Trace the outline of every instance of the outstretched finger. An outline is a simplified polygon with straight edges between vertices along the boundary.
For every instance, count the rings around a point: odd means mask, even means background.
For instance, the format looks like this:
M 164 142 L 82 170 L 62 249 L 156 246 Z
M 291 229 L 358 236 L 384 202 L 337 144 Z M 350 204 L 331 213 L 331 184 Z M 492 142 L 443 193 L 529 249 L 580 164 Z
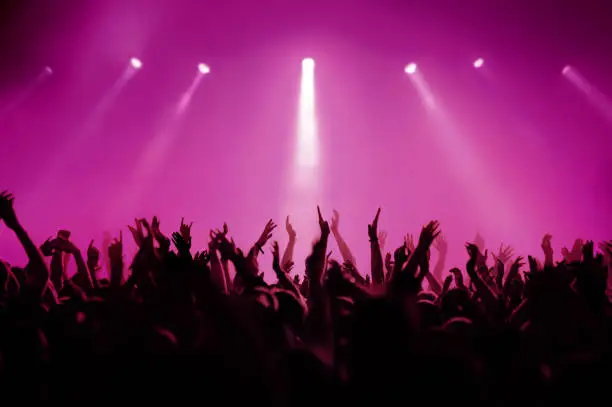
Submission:
M 373 225 L 377 225 L 381 211 L 381 208 L 379 207 L 376 213 L 375 217 L 373 221 Z

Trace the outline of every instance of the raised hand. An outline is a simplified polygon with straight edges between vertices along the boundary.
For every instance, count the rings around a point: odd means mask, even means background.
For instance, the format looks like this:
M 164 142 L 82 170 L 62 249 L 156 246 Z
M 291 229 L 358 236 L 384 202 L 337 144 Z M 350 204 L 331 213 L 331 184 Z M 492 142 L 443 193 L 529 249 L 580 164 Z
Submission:
M 98 269 L 99 267 L 100 251 L 94 245 L 94 240 L 91 240 L 87 250 L 87 264 L 90 270 L 90 271 L 94 271 Z
M 151 226 L 147 220 L 143 218 L 144 219 L 139 219 L 139 223 L 143 231 L 143 239 L 141 244 L 141 248 L 153 252 L 154 248 L 153 242 L 154 236 L 153 230 Z
M 508 274 L 506 281 L 508 282 L 515 278 L 518 274 L 520 270 L 524 265 L 524 260 L 522 256 L 518 256 L 513 263 Z
M 552 234 L 547 234 L 542 238 L 541 247 L 546 257 L 547 256 L 552 256 L 553 254 L 553 250 L 551 242 L 552 238 Z
M 207 267 L 210 261 L 211 257 L 209 252 L 205 250 L 200 252 L 196 252 L 193 259 L 195 264 L 200 267 Z
M 448 251 L 448 244 L 446 240 L 445 239 L 444 235 L 440 234 L 437 238 L 433 243 L 434 248 L 441 254 L 446 254 Z
M 412 234 L 409 233 L 405 235 L 404 242 L 404 246 L 407 250 L 409 254 L 413 252 L 415 252 L 414 251 L 416 247 L 414 242 L 414 238 Z
M 319 225 L 321 232 L 322 237 L 327 237 L 330 233 L 330 226 L 328 222 L 323 219 L 320 208 L 321 207 L 317 206 L 318 218 Z
M 135 227 L 129 225 L 127 226 L 132 235 L 133 238 L 135 243 L 140 248 L 144 240 L 144 233 L 142 225 L 139 219 L 135 218 L 137 219 L 134 219 L 135 225 Z
M 233 240 L 228 239 L 225 233 L 225 227 L 224 229 L 224 233 L 219 234 L 215 234 L 216 246 L 220 254 L 222 259 L 234 260 L 236 257 L 238 252 L 235 244 Z
M 279 245 L 277 241 L 272 242 L 272 251 L 271 251 L 273 258 L 272 267 L 274 272 L 278 275 L 284 272 L 281 268 L 280 263 L 280 254 Z
M 170 244 L 170 240 L 162 233 L 160 228 L 159 225 L 159 219 L 157 216 L 153 216 L 153 220 L 151 222 L 151 234 L 152 232 L 154 238 L 156 239 L 159 244 L 160 248 L 166 249 L 167 250 L 169 248 Z
M 19 224 L 13 205 L 14 199 L 13 195 L 6 191 L 0 192 L 0 219 L 2 219 L 8 228 L 13 229 L 18 228 Z
M 381 208 L 378 208 L 376 214 L 372 223 L 368 225 L 368 235 L 371 242 L 373 242 L 377 241 L 378 237 L 378 227 L 379 217 L 381 212 Z
M 262 232 L 256 243 L 256 245 L 260 251 L 264 251 L 262 249 L 268 241 L 272 236 L 274 230 L 277 226 L 273 221 L 271 218 L 266 224 L 263 231 Z
M 476 244 L 470 243 L 468 243 L 470 242 L 466 243 L 466 250 L 468 254 L 469 258 L 468 263 L 469 267 L 467 268 L 474 268 L 477 263 L 480 256 L 480 252 L 478 247 Z
M 388 235 L 386 231 L 382 231 L 378 233 L 378 239 L 379 245 L 381 252 L 384 252 L 384 248 L 385 248 Z
M 339 223 L 340 215 L 338 211 L 337 210 L 333 210 L 331 224 L 331 230 L 334 234 L 338 232 L 339 230 Z
M 474 242 L 473 242 L 479 249 L 480 250 L 484 250 L 485 246 L 485 242 L 484 239 L 480 233 L 477 233 L 474 239 Z
M 154 216 L 151 223 L 151 230 L 152 230 L 154 234 L 158 233 L 162 233 L 160 231 L 160 222 L 157 216 Z
M 530 269 L 530 273 L 533 274 L 534 274 L 541 270 L 540 269 L 538 262 L 536 258 L 532 256 L 528 256 L 528 261 Z
M 40 250 L 44 256 L 52 256 L 55 252 L 54 239 L 53 237 L 49 237 L 40 247 Z
M 179 228 L 179 232 L 184 242 L 191 247 L 192 240 L 191 231 L 191 230 L 193 223 L 192 221 L 188 226 L 184 221 L 184 218 L 181 219 L 181 224 Z
M 485 250 L 484 255 L 480 250 L 480 246 L 475 243 L 471 243 L 467 242 L 466 245 L 466 249 L 468 253 L 469 257 L 468 265 L 471 265 L 471 267 L 476 267 L 480 268 L 482 267 L 486 267 L 486 263 L 488 256 L 488 252 L 489 251 Z M 479 234 L 476 237 L 482 239 Z
M 384 262 L 386 271 L 387 271 L 387 280 L 391 274 L 392 276 L 393 268 L 393 258 L 391 253 L 389 252 L 387 252 L 385 256 Z
M 439 229 L 440 225 L 438 221 L 432 221 L 422 228 L 419 238 L 419 242 L 418 244 L 421 248 L 428 249 L 440 233 Z
M 514 254 L 514 250 L 511 246 L 507 245 L 504 245 L 503 242 L 500 246 L 497 254 L 491 253 L 491 254 L 493 258 L 496 263 L 501 262 L 502 264 L 506 264 L 513 256 Z
M 189 257 L 190 256 L 190 252 L 191 244 L 186 241 L 185 240 L 183 236 L 180 232 L 174 232 L 172 235 L 172 241 L 178 252 L 181 256 Z
M 295 240 L 296 238 L 296 233 L 291 223 L 290 224 L 290 220 L 289 216 L 286 217 L 285 226 L 286 230 L 290 240 Z
M 581 239 L 576 239 L 573 246 L 571 251 L 564 247 L 561 251 L 564 258 L 567 263 L 581 262 L 582 256 L 582 249 L 584 245 L 584 241 Z
M 70 241 L 66 239 L 58 238 L 56 238 L 53 242 L 54 247 L 58 250 L 66 253 L 73 254 L 79 252 L 79 249 Z
M 408 254 L 406 250 L 406 247 L 407 246 L 403 245 L 399 247 L 394 251 L 393 261 L 394 269 L 394 273 L 401 270 L 408 259 Z
M 453 275 L 448 275 L 445 279 L 443 283 L 442 292 L 441 296 L 442 295 L 446 294 L 449 290 L 453 280 Z
M 455 281 L 455 285 L 456 287 L 461 289 L 465 289 L 465 287 L 463 279 L 463 275 L 460 269 L 456 268 L 454 268 L 450 270 L 450 275 L 451 273 Z
M 601 242 L 597 245 L 602 252 L 604 257 L 604 262 L 608 265 L 612 264 L 612 241 L 607 241 L 609 242 Z
M 110 278 L 111 286 L 117 288 L 121 285 L 123 278 L 123 235 L 121 230 L 118 239 L 116 238 L 112 240 L 108 247 L 108 255 L 110 266 Z
M 108 248 L 108 252 L 109 258 L 112 262 L 122 261 L 123 257 L 123 236 L 122 231 L 120 231 L 119 238 L 115 238 L 111 243 Z

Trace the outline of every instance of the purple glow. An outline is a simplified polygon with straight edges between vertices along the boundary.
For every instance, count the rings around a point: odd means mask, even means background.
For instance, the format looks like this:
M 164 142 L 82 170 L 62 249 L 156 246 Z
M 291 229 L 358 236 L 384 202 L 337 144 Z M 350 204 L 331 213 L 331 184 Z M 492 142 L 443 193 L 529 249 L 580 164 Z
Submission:
M 571 68 L 572 69 L 570 65 L 568 65 L 564 67 L 562 71 L 562 74 L 567 75 L 571 72 Z
M 477 68 L 477 69 L 482 67 L 484 63 L 484 60 L 481 58 L 479 58 L 475 60 L 473 64 L 474 67 Z
M 465 264 L 464 242 L 480 231 L 492 249 L 502 241 L 514 244 L 517 253 L 538 253 L 542 234 L 550 232 L 562 248 L 578 237 L 603 240 L 612 226 L 612 218 L 606 212 L 612 202 L 612 193 L 605 175 L 610 173 L 609 151 L 600 146 L 609 136 L 608 123 L 600 123 L 592 108 L 579 106 L 579 94 L 557 75 L 567 59 L 586 72 L 608 72 L 608 67 L 573 54 L 578 45 L 595 53 L 597 42 L 573 37 L 583 31 L 558 29 L 559 36 L 541 36 L 541 19 L 520 36 L 508 35 L 521 24 L 510 12 L 482 27 L 487 12 L 471 16 L 458 5 L 438 10 L 434 29 L 424 12 L 409 7 L 391 12 L 389 2 L 359 2 L 359 7 L 323 7 L 324 2 L 279 2 L 271 13 L 262 13 L 259 2 L 228 0 L 224 2 L 194 2 L 181 9 L 167 2 L 85 2 L 72 14 L 49 6 L 49 35 L 30 35 L 15 47 L 32 56 L 13 60 L 7 50 L 4 58 L 17 66 L 4 75 L 0 106 L 12 105 L 28 92 L 28 100 L 3 119 L 0 189 L 9 189 L 17 196 L 20 214 L 38 243 L 60 228 L 68 228 L 82 248 L 108 230 L 114 235 L 135 217 L 160 216 L 164 231 L 171 232 L 183 216 L 194 221 L 194 242 L 205 248 L 208 231 L 227 221 L 237 242 L 245 245 L 257 239 L 267 218 L 281 223 L 287 215 L 316 222 L 316 210 L 291 214 L 284 202 L 307 200 L 290 190 L 298 116 L 302 67 L 316 63 L 316 98 L 318 203 L 328 220 L 336 208 L 342 215 L 342 231 L 364 270 L 369 266 L 369 243 L 365 227 L 379 206 L 383 208 L 380 227 L 389 233 L 387 250 L 393 251 L 407 232 L 416 233 L 428 219 L 439 219 L 450 246 L 449 266 Z M 525 226 L 521 233 L 508 232 L 503 226 L 506 213 L 487 201 L 499 221 L 487 220 L 471 203 L 475 195 L 456 179 L 459 172 L 441 151 L 444 147 L 459 154 L 467 143 L 490 178 L 497 180 L 512 200 L 507 202 Z M 179 126 L 171 127 L 176 104 L 200 71 L 199 61 L 215 68 L 215 78 L 194 94 Z M 442 106 L 460 129 L 452 147 L 435 142 L 437 136 L 426 106 Z M 119 76 L 116 67 L 136 73 L 94 123 L 87 122 Z M 23 251 L 0 226 L 1 256 L 23 265 Z M 157 170 L 150 179 L 130 178 L 141 156 L 150 149 L 161 152 L 148 166 Z M 39 74 L 47 63 L 55 73 L 32 93 L 19 72 Z M 424 73 L 436 103 L 424 103 L 409 82 Z M 486 54 L 488 76 L 478 75 L 466 64 Z M 156 149 L 157 136 L 169 127 L 177 128 L 170 145 Z M 300 244 L 309 246 L 314 236 L 297 229 Z M 612 89 L 602 74 L 591 81 L 601 89 Z M 74 154 L 65 153 L 77 139 L 83 142 Z M 487 45 L 469 41 L 485 32 Z M 34 28 L 27 18 L 13 25 Z M 458 39 L 456 27 L 465 27 L 466 35 Z M 269 271 L 268 253 L 260 263 Z M 147 69 L 139 72 L 144 62 L 135 57 L 147 58 Z M 468 181 L 484 190 L 478 178 Z M 286 236 L 278 229 L 281 248 Z M 81 130 L 96 127 L 85 137 Z M 516 69 L 534 65 L 544 69 Z

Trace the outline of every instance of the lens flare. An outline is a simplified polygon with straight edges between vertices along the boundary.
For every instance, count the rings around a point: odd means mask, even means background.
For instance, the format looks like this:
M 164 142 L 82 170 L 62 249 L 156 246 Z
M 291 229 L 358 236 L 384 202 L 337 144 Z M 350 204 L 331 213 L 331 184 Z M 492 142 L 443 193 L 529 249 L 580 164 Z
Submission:
M 314 69 L 315 65 L 315 63 L 313 59 L 311 58 L 306 58 L 302 60 L 302 68 L 305 70 L 310 70 Z
M 201 64 L 198 64 L 198 71 L 203 75 L 207 74 L 211 71 L 210 70 L 209 66 L 203 63 L 199 63 Z
M 138 58 L 132 57 L 130 61 L 131 66 L 135 69 L 139 69 L 142 67 L 142 63 Z
M 405 69 L 405 73 L 410 75 L 415 73 L 417 69 L 417 67 L 416 63 L 409 63 L 411 64 L 406 65 Z

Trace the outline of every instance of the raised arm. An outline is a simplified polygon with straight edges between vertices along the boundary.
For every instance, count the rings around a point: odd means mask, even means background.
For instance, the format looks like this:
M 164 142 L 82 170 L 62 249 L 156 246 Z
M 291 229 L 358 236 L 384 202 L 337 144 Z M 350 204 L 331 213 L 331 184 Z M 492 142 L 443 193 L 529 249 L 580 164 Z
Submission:
M 433 270 L 432 274 L 438 281 L 442 278 L 444 270 L 446 265 L 446 261 L 448 250 L 448 244 L 444 236 L 441 233 L 436 239 L 433 244 L 438 254 L 437 260 Z
M 477 272 L 476 269 L 479 260 L 483 257 L 479 249 L 475 244 L 467 243 L 466 247 L 469 257 L 466 267 L 466 269 L 471 281 L 474 285 L 478 294 L 479 294 L 483 301 L 491 306 L 493 305 L 497 298 L 490 286 L 484 282 Z
M 281 260 L 280 265 L 283 270 L 287 269 L 288 265 L 293 263 L 293 259 L 294 251 L 296 243 L 297 236 L 295 231 L 290 221 L 289 215 L 286 218 L 285 227 L 288 235 L 288 239 L 289 239 Z
M 547 234 L 543 237 L 542 241 L 541 246 L 545 256 L 545 267 L 553 267 L 554 265 L 553 257 L 554 253 L 551 242 L 552 239 L 552 235 L 548 234 Z
M 277 277 L 279 285 L 283 288 L 294 293 L 298 298 L 301 298 L 301 294 L 297 286 L 289 277 L 289 272 L 293 266 L 293 263 L 291 262 L 287 264 L 287 268 L 283 268 L 283 265 L 281 265 L 280 258 L 279 247 L 278 242 L 274 241 L 272 245 L 273 265 L 272 263 L 273 270 Z
M 372 281 L 375 286 L 382 286 L 384 283 L 384 274 L 382 254 L 378 238 L 378 223 L 381 210 L 379 207 L 372 223 L 368 225 L 368 234 L 370 242 L 371 270 Z
M 36 293 L 42 295 L 49 279 L 49 271 L 42 255 L 38 248 L 33 242 L 24 228 L 19 221 L 14 210 L 13 203 L 14 199 L 12 195 L 6 191 L 0 193 L 0 217 L 4 222 L 6 226 L 14 232 L 20 242 L 26 253 L 28 258 L 28 281 L 30 286 L 34 288 Z
M 323 278 L 326 261 L 326 253 L 330 230 L 330 226 L 323 218 L 319 207 L 317 207 L 319 225 L 321 232 L 320 239 L 314 244 L 312 252 L 308 257 L 306 261 L 306 276 L 308 279 L 308 295 L 307 302 L 309 310 L 307 320 L 308 329 L 314 337 L 322 338 L 327 335 L 329 331 L 328 326 L 329 320 L 329 316 L 326 296 L 323 287 Z
M 115 238 L 110 244 L 108 248 L 108 255 L 110 266 L 109 274 L 110 276 L 110 284 L 111 288 L 116 289 L 122 286 L 124 276 L 123 275 L 124 266 L 123 251 L 123 235 L 121 230 L 118 237 L 120 238 Z
M 339 221 L 340 215 L 338 211 L 334 209 L 330 227 L 330 228 L 335 240 L 336 240 L 339 250 L 344 262 L 349 262 L 357 267 L 356 260 L 348 246 L 339 231 Z
M 220 291 L 226 294 L 228 293 L 228 287 L 225 275 L 223 270 L 223 266 L 218 256 L 217 243 L 220 239 L 216 235 L 222 232 L 211 230 L 209 234 L 210 238 L 208 245 L 208 253 L 210 257 L 210 266 L 211 280 L 217 287 Z
M 253 246 L 249 251 L 248 256 L 247 256 L 249 260 L 254 261 L 258 258 L 259 253 L 263 253 L 263 248 L 268 241 L 272 236 L 274 230 L 277 226 L 271 218 L 266 224 L 260 236 L 257 240 Z

